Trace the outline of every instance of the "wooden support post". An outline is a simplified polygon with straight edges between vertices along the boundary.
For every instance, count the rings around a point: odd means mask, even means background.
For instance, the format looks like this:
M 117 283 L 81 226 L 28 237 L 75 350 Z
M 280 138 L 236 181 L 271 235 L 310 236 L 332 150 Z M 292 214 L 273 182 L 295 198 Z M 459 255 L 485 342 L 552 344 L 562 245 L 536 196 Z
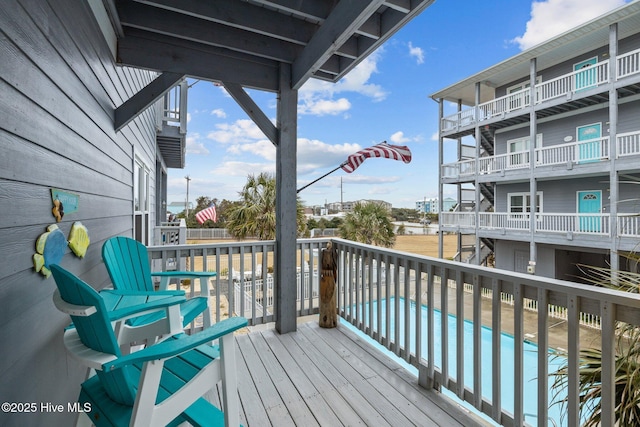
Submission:
M 319 321 L 319 326 L 325 328 L 332 328 L 336 327 L 338 322 L 337 311 L 336 291 L 337 279 L 337 253 L 331 242 L 327 242 L 327 248 L 322 250 L 321 263 L 320 292 Z

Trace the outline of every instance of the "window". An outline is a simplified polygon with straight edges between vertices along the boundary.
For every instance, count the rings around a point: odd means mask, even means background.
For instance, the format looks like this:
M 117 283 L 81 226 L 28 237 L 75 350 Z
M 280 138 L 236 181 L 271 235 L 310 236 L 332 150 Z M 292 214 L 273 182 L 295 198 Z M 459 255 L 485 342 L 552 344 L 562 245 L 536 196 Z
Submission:
M 531 209 L 531 197 L 529 193 L 508 193 L 508 207 L 509 219 L 514 220 L 528 220 Z M 541 191 L 536 194 L 536 213 L 542 212 L 542 206 L 543 196 Z
M 507 88 L 506 93 L 508 95 L 517 94 L 509 97 L 508 106 L 509 110 L 513 110 L 523 108 L 530 104 L 530 91 L 525 91 L 521 93 L 515 94 L 519 92 L 530 87 L 530 83 L 528 79 L 526 81 Z M 539 75 L 536 79 L 536 85 L 540 84 L 541 80 Z
M 530 140 L 529 136 L 515 139 L 507 140 L 508 156 L 508 167 L 527 167 L 529 164 L 529 158 Z M 542 147 L 542 134 L 537 134 L 536 139 L 536 149 Z
M 150 170 L 137 155 L 134 162 L 133 179 L 134 230 L 134 238 L 147 246 L 149 243 L 149 222 L 150 200 L 149 194 L 150 186 Z

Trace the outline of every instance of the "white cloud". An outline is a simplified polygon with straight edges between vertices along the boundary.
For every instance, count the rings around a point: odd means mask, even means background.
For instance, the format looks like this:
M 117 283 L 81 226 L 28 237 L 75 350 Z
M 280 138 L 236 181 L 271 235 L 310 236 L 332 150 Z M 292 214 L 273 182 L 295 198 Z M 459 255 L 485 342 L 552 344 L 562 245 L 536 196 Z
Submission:
M 362 149 L 361 145 L 348 143 L 340 144 L 328 144 L 318 140 L 312 140 L 304 138 L 299 138 L 297 144 L 298 173 L 303 174 L 319 168 L 328 167 L 335 167 L 345 161 L 349 155 Z
M 408 138 L 404 136 L 404 132 L 400 131 L 398 131 L 391 135 L 390 140 L 394 143 L 404 143 L 410 141 L 410 138 Z
M 437 131 L 435 132 L 431 135 L 431 136 L 430 140 L 435 141 L 439 141 L 439 135 Z
M 343 94 L 349 93 L 356 93 L 371 98 L 375 103 L 384 100 L 388 93 L 379 85 L 370 83 L 371 76 L 378 72 L 377 63 L 381 58 L 380 49 L 367 57 L 342 79 L 335 84 L 316 79 L 309 79 L 299 91 L 300 102 L 298 108 L 299 114 L 318 115 L 336 115 L 344 113 L 350 109 L 352 104 Z
M 401 178 L 397 176 L 377 176 L 355 175 L 350 175 L 343 178 L 344 182 L 352 184 L 363 184 L 367 185 L 376 184 L 385 184 L 392 183 L 400 181 Z
M 215 116 L 219 118 L 225 118 L 227 117 L 226 113 L 223 109 L 219 108 L 211 111 L 210 114 Z
M 316 97 L 312 97 L 302 99 L 303 103 L 298 106 L 298 110 L 299 114 L 305 115 L 305 114 L 318 116 L 331 115 L 336 115 L 348 111 L 351 107 L 351 103 L 345 98 L 341 98 L 336 100 L 328 99 L 319 99 Z
M 186 139 L 186 153 L 191 154 L 208 155 L 210 152 L 200 140 L 200 133 L 189 133 Z
M 423 141 L 423 137 L 422 135 L 418 135 L 413 137 L 409 137 L 405 136 L 404 132 L 400 131 L 398 131 L 391 135 L 389 139 L 393 143 L 398 144 L 410 142 L 421 142 Z
M 424 63 L 424 51 L 422 48 L 418 47 L 414 47 L 410 41 L 408 45 L 409 49 L 409 55 L 416 58 L 417 64 L 420 64 Z
M 512 41 L 518 44 L 521 50 L 525 50 L 592 19 L 624 4 L 626 0 L 545 0 L 532 2 L 531 17 L 527 23 L 525 33 L 521 36 L 516 37 Z
M 269 140 L 265 139 L 258 140 L 260 141 L 232 145 L 227 149 L 227 153 L 241 155 L 249 153 L 273 162 L 276 160 L 276 148 Z
M 266 138 L 263 133 L 251 119 L 242 119 L 231 123 L 216 124 L 216 130 L 209 132 L 207 138 L 220 143 L 233 143 L 252 142 L 256 140 Z
M 247 176 L 250 174 L 258 174 L 264 172 L 275 173 L 275 163 L 255 163 L 235 161 L 229 161 L 223 163 L 212 171 L 213 174 L 221 176 Z

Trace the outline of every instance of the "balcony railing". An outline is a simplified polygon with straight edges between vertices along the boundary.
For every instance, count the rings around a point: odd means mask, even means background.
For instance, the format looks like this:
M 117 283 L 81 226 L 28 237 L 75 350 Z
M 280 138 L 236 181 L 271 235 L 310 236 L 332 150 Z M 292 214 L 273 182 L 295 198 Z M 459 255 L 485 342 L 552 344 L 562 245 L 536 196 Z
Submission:
M 479 105 L 480 115 L 480 121 L 503 115 L 509 112 L 522 109 L 530 105 L 530 89 L 528 88 L 523 89 L 481 104 Z
M 593 235 L 611 235 L 611 219 L 609 213 L 536 213 L 535 232 L 584 234 Z M 530 231 L 530 214 L 526 213 L 480 212 L 478 228 L 482 230 L 503 230 Z M 470 228 L 475 227 L 475 214 L 471 212 L 442 212 L 440 216 L 440 225 L 449 228 L 465 227 Z M 640 216 L 633 214 L 621 214 L 616 217 L 618 235 L 640 237 Z
M 343 318 L 417 369 L 420 385 L 448 390 L 500 423 L 507 425 L 519 425 L 525 422 L 547 425 L 552 395 L 549 390 L 550 359 L 554 356 L 546 350 L 535 353 L 537 367 L 532 374 L 525 361 L 532 353 L 524 348 L 525 342 L 535 335 L 539 348 L 546 349 L 550 344 L 549 319 L 556 310 L 564 313 L 567 326 L 566 342 L 561 345 L 567 350 L 568 384 L 567 420 L 569 425 L 578 425 L 578 376 L 580 324 L 586 318 L 597 318 L 602 330 L 600 346 L 607 357 L 603 358 L 603 384 L 612 386 L 615 370 L 614 348 L 615 324 L 619 321 L 640 326 L 640 295 L 626 293 L 404 253 L 339 239 L 331 239 L 338 251 L 338 310 Z M 218 270 L 211 297 L 215 297 L 217 320 L 226 315 L 243 314 L 251 319 L 252 324 L 271 322 L 275 317 L 263 308 L 276 303 L 271 290 L 265 293 L 264 282 L 270 290 L 278 286 L 271 275 L 275 242 L 265 241 L 149 247 L 152 259 L 162 261 L 172 257 L 184 257 L 188 270 Z M 319 269 L 317 252 L 326 245 L 327 239 L 305 239 L 297 242 L 297 262 L 301 277 L 313 277 Z M 314 280 L 298 280 L 297 316 L 318 312 Z M 611 419 L 615 394 L 606 387 L 602 402 L 604 420 Z M 512 349 L 503 348 L 501 339 L 505 326 L 514 340 Z M 537 399 L 525 399 L 524 386 L 530 387 L 533 375 Z M 450 322 L 440 322 L 440 312 L 449 314 Z M 487 328 L 492 332 L 486 342 L 482 340 Z M 222 308 L 223 296 L 230 300 L 227 308 Z
M 610 137 L 602 137 L 583 141 L 546 146 L 535 149 L 535 168 L 563 164 L 573 167 L 575 165 L 587 165 L 610 159 Z M 496 174 L 512 170 L 526 169 L 530 167 L 530 151 L 521 151 L 479 158 L 479 175 Z M 640 155 L 640 130 L 617 135 L 617 157 L 622 158 Z M 463 161 L 441 165 L 442 177 L 450 179 L 468 179 L 475 176 L 475 160 L 464 160 Z
M 570 98 L 579 93 L 609 82 L 610 78 L 609 61 L 603 61 L 586 68 L 569 73 L 535 85 L 535 100 L 536 104 L 564 96 Z M 512 112 L 522 110 L 531 105 L 529 88 L 524 89 L 478 105 L 478 113 L 476 118 L 475 107 L 470 108 L 442 118 L 442 132 L 448 132 Z M 617 56 L 617 64 L 618 72 L 615 78 L 619 79 L 640 73 L 640 48 L 631 52 Z
M 617 56 L 618 79 L 620 79 L 640 72 L 640 48 L 631 52 L 624 54 Z
M 339 297 L 340 315 L 418 370 L 420 384 L 430 387 L 445 388 L 503 425 L 520 425 L 524 422 L 547 425 L 553 396 L 549 389 L 550 360 L 554 357 L 549 351 L 535 351 L 534 373 L 525 362 L 525 337 L 536 336 L 538 348 L 547 349 L 549 341 L 550 310 L 565 311 L 568 326 L 566 344 L 569 370 L 566 415 L 567 425 L 578 425 L 578 374 L 580 321 L 597 315 L 602 330 L 600 346 L 608 357 L 604 359 L 603 382 L 609 386 L 613 384 L 615 366 L 613 341 L 616 321 L 630 321 L 635 325 L 640 324 L 640 296 L 550 279 L 400 253 L 347 241 L 335 240 L 339 253 Z M 502 344 L 503 318 L 513 315 L 514 348 L 508 350 Z M 605 391 L 603 412 L 604 420 L 611 420 L 615 393 Z M 534 321 L 525 315 L 525 306 L 554 308 L 536 311 Z M 529 395 L 525 398 L 524 388 L 534 382 L 536 398 Z M 506 295 L 514 302 L 507 312 L 501 298 Z M 450 322 L 441 321 L 441 313 L 448 313 Z M 493 331 L 486 340 L 482 330 L 487 328 Z
M 250 326 L 274 321 L 274 285 L 273 266 L 275 241 L 260 241 L 258 242 L 236 242 L 213 244 L 151 246 L 149 250 L 151 261 L 155 268 L 162 271 L 173 270 L 177 264 L 183 269 L 194 271 L 217 271 L 217 276 L 212 279 L 213 295 L 218 304 L 226 299 L 228 303 L 227 311 L 232 308 L 235 313 L 248 318 Z M 318 290 L 319 250 L 327 245 L 328 239 L 308 239 L 297 241 L 297 315 L 301 316 L 318 313 Z M 217 308 L 215 321 L 219 321 L 223 312 Z M 191 288 L 192 295 L 200 290 Z
M 157 120 L 156 126 L 158 130 L 162 130 L 163 124 L 179 127 L 180 134 L 186 134 L 187 118 L 187 100 L 188 82 L 184 80 L 172 88 L 156 103 L 157 112 L 156 116 Z

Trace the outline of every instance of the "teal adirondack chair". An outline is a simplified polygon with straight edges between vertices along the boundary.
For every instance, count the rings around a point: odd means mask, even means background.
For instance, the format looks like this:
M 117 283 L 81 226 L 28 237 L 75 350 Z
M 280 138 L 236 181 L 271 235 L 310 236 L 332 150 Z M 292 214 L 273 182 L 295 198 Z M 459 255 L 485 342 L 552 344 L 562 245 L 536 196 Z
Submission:
M 115 289 L 150 292 L 154 290 L 152 276 L 158 276 L 162 278 L 161 289 L 166 289 L 169 277 L 184 277 L 200 280 L 201 290 L 201 297 L 191 298 L 181 304 L 180 308 L 183 319 L 183 326 L 186 326 L 202 313 L 204 328 L 211 326 L 211 315 L 208 309 L 209 286 L 208 282 L 210 278 L 216 276 L 215 272 L 176 271 L 152 273 L 150 267 L 147 248 L 141 243 L 133 239 L 122 236 L 118 236 L 108 239 L 104 244 L 102 250 L 103 260 Z M 146 316 L 128 321 L 131 325 L 136 326 L 149 323 L 158 319 L 160 314 L 153 316 Z
M 100 294 L 79 278 L 57 265 L 52 265 L 51 270 L 58 289 L 54 293 L 54 303 L 60 311 L 70 314 L 74 327 L 65 329 L 64 342 L 69 354 L 85 366 L 96 369 L 96 374 L 82 384 L 78 402 L 95 426 L 174 426 L 184 422 L 197 426 L 239 426 L 239 407 L 235 361 L 235 347 L 233 332 L 247 325 L 246 318 L 234 317 L 218 322 L 213 326 L 193 335 L 177 334 L 161 342 L 127 355 L 121 354 L 111 322 L 110 314 Z M 223 402 L 222 411 L 203 398 L 201 397 L 222 380 Z M 149 311 L 149 304 L 141 304 L 140 310 Z M 218 339 L 218 347 L 205 344 Z M 157 306 L 161 310 L 167 307 Z

